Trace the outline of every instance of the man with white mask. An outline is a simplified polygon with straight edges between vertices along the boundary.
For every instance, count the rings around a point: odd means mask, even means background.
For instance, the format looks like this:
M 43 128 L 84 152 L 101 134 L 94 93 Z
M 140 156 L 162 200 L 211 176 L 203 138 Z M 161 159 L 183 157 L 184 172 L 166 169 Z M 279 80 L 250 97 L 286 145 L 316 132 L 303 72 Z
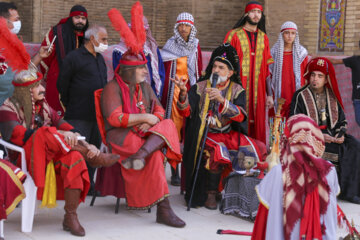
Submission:
M 191 207 L 205 206 L 207 208 L 212 210 L 217 209 L 217 205 L 216 196 L 223 188 L 221 179 L 227 177 L 232 170 L 240 168 L 244 170 L 244 158 L 250 154 L 254 154 L 254 167 L 257 161 L 263 160 L 266 154 L 266 147 L 262 142 L 246 136 L 247 114 L 245 110 L 246 96 L 245 91 L 241 84 L 239 58 L 235 48 L 228 43 L 225 43 L 214 50 L 211 57 L 204 76 L 187 91 L 187 81 L 184 82 L 176 76 L 172 81 L 180 88 L 179 99 L 176 106 L 181 115 L 186 118 L 186 127 L 183 157 L 183 164 L 185 167 L 186 189 L 185 200 L 189 202 L 194 179 L 196 162 L 199 161 L 201 139 L 204 138 L 205 130 L 206 118 L 209 118 L 209 127 L 204 149 L 201 165 L 198 171 L 198 177 L 193 194 Z M 216 82 L 216 87 L 212 87 L 215 80 L 214 74 L 218 74 L 218 78 Z
M 100 147 L 101 141 L 100 133 L 97 125 L 95 112 L 94 93 L 95 90 L 103 88 L 107 82 L 107 70 L 104 58 L 101 54 L 108 48 L 108 35 L 105 27 L 97 24 L 93 24 L 84 32 L 85 44 L 79 48 L 69 53 L 64 59 L 61 67 L 57 84 L 57 88 L 60 95 L 61 102 L 65 108 L 64 118 L 73 126 L 80 131 L 81 135 L 86 137 L 86 140 L 97 147 Z M 88 166 L 92 188 L 93 186 L 93 175 L 95 169 Z M 88 194 L 92 194 L 93 187 Z
M 14 91 L 14 86 L 12 85 L 12 81 L 15 73 L 7 66 L 6 59 L 0 53 L 0 107 L 4 101 L 12 95 Z M 6 20 L 6 25 L 9 30 L 14 34 L 18 34 L 21 28 L 21 24 L 20 17 L 15 4 L 7 2 L 0 2 L 0 19 L 3 18 Z M 37 67 L 41 60 L 45 58 L 51 54 L 51 51 L 48 51 L 49 48 L 46 46 L 42 46 L 39 51 L 31 60 Z M 5 24 L 1 26 L 2 28 Z

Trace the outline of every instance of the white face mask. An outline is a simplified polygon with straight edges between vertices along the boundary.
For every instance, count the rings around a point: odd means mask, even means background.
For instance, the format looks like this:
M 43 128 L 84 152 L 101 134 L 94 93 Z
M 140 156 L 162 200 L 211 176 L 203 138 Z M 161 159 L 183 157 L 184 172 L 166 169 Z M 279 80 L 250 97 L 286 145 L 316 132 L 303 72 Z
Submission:
M 220 74 L 217 81 L 217 85 L 221 83 L 226 82 L 228 78 L 226 77 L 228 76 L 220 76 Z M 213 78 L 213 72 L 210 77 L 210 81 L 212 84 Z
M 13 26 L 13 27 L 10 31 L 15 34 L 18 34 L 20 32 L 21 26 L 21 22 L 19 19 L 18 21 L 12 22 Z
M 99 53 L 103 53 L 104 52 L 108 49 L 108 45 L 102 44 L 104 43 L 99 43 L 99 46 L 98 47 L 94 45 L 94 48 L 95 52 Z

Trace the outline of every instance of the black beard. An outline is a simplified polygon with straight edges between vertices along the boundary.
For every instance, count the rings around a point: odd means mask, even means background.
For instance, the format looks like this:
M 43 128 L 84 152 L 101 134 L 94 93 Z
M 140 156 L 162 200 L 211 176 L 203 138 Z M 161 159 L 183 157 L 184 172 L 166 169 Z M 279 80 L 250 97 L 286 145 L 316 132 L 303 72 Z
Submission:
M 251 25 L 256 26 L 259 24 L 254 22 L 247 16 L 246 18 L 246 22 L 247 22 Z
M 78 25 L 73 25 L 74 30 L 77 31 L 83 31 L 85 27 L 85 25 L 81 24 L 76 24 Z

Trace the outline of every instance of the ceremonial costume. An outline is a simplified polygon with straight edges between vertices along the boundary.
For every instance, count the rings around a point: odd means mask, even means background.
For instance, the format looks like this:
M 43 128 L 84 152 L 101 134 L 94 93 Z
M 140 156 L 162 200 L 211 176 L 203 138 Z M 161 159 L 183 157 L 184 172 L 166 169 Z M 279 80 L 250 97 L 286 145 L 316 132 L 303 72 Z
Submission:
M 302 114 L 291 117 L 287 122 L 287 126 L 285 132 L 286 137 L 283 139 L 280 157 L 280 164 L 273 167 L 263 180 L 256 188 L 260 202 L 259 208 L 253 231 L 252 239 L 287 239 L 333 239 L 336 235 L 337 213 L 336 196 L 339 192 L 339 188 L 335 169 L 332 164 L 321 158 L 325 148 L 323 135 L 320 129 L 312 119 Z
M 166 109 L 166 117 L 172 119 L 176 126 L 180 140 L 182 139 L 182 134 L 181 130 L 184 123 L 184 119 L 178 111 L 176 105 L 178 99 L 179 93 L 178 87 L 173 85 L 170 79 L 176 77 L 180 78 L 182 77 L 184 81 L 188 79 L 188 89 L 195 84 L 201 75 L 202 67 L 202 56 L 199 41 L 196 37 L 197 30 L 194 24 L 194 17 L 189 13 L 184 12 L 178 15 L 176 23 L 174 27 L 174 34 L 165 44 L 161 51 L 165 67 L 165 79 L 161 103 Z M 178 30 L 178 25 L 183 24 L 191 26 L 191 32 L 188 41 L 184 40 Z
M 0 183 L 1 181 L 0 188 L 0 220 L 7 219 L 7 217 L 15 208 L 20 201 L 25 198 L 25 192 L 22 184 L 25 181 L 26 177 L 25 173 L 20 169 L 12 164 L 8 161 L 0 159 Z
M 256 32 L 249 32 L 243 28 L 245 22 L 244 17 L 227 34 L 224 40 L 224 43 L 230 43 L 236 50 L 238 54 L 241 68 L 240 75 L 242 85 L 246 92 L 246 98 L 245 109 L 248 115 L 248 126 L 249 136 L 266 143 L 265 111 L 266 95 L 266 79 L 269 74 L 269 66 L 273 61 L 270 52 L 269 41 L 264 28 L 258 27 Z M 255 8 L 262 10 L 261 5 L 250 2 L 245 9 L 246 14 L 251 10 Z
M 69 17 L 63 19 L 55 26 L 50 29 L 47 33 L 41 45 L 42 46 L 49 46 L 55 37 L 56 37 L 53 47 L 54 49 L 50 55 L 46 58 L 42 60 L 41 65 L 41 70 L 44 75 L 44 80 L 46 87 L 46 98 L 49 104 L 59 115 L 63 116 L 65 109 L 61 106 L 59 94 L 56 86 L 60 69 L 63 61 L 66 55 L 73 50 L 80 47 L 84 44 L 84 33 L 88 26 L 88 21 L 83 29 L 79 32 L 75 31 L 75 29 L 72 20 L 72 16 L 83 16 L 87 17 L 87 10 L 83 6 L 79 5 L 74 5 L 71 10 Z
M 340 144 L 333 142 L 329 142 L 325 143 L 326 148 L 324 153 L 323 158 L 332 162 L 337 168 L 341 190 L 341 197 L 352 202 L 360 203 L 360 181 L 359 177 L 360 151 L 360 143 L 352 136 L 346 133 L 347 123 L 344 112 L 341 97 L 338 88 L 334 68 L 330 62 L 325 58 L 315 58 L 310 61 L 307 67 L 305 78 L 309 80 L 310 74 L 314 71 L 319 71 L 326 75 L 328 82 L 324 87 L 324 92 L 320 94 L 312 91 L 310 85 L 306 85 L 295 93 L 292 100 L 290 115 L 302 113 L 307 115 L 313 119 L 320 127 L 323 133 L 329 135 L 334 138 L 337 138 L 344 134 L 345 138 L 344 142 Z
M 205 90 L 211 87 L 211 80 L 209 80 L 212 70 L 215 61 L 220 61 L 228 65 L 234 72 L 232 76 L 224 82 L 215 86 L 221 91 L 221 95 L 226 99 L 224 103 L 214 102 L 214 113 L 205 145 L 203 162 L 199 170 L 199 174 L 193 197 L 192 207 L 207 205 L 205 202 L 207 199 L 212 198 L 217 191 L 222 189 L 220 178 L 226 177 L 232 170 L 233 165 L 242 165 L 241 163 L 244 159 L 243 149 L 256 154 L 256 161 L 261 160 L 263 157 L 265 146 L 259 148 L 256 142 L 252 139 L 243 134 L 246 127 L 246 121 L 247 115 L 245 110 L 245 92 L 240 83 L 239 74 L 240 69 L 239 64 L 238 57 L 234 48 L 228 43 L 217 48 L 212 55 L 204 77 L 198 83 L 191 87 L 184 102 L 178 101 L 177 106 L 182 115 L 186 118 L 186 128 L 183 160 L 186 172 L 186 192 L 185 199 L 189 202 L 195 172 L 195 168 L 199 153 L 201 139 L 203 138 L 204 130 L 208 111 L 212 111 L 209 107 L 209 97 Z
M 44 97 L 44 89 L 40 84 L 43 76 L 30 61 L 30 57 L 22 43 L 16 45 L 17 38 L 14 34 L 9 40 L 15 40 L 3 50 L 12 54 L 8 62 L 12 69 L 17 72 L 13 81 L 15 88 L 13 96 L 7 99 L 0 108 L 0 133 L 5 140 L 24 148 L 27 167 L 38 189 L 37 193 L 38 199 L 42 199 L 42 206 L 51 207 L 56 207 L 56 199 L 65 199 L 63 229 L 70 232 L 74 235 L 85 236 L 85 231 L 78 220 L 76 211 L 80 201 L 84 201 L 89 188 L 89 178 L 84 157 L 93 167 L 110 166 L 118 160 L 119 156 L 106 156 L 99 151 L 95 152 L 94 147 L 83 141 L 72 141 L 78 136 L 70 131 L 75 131 L 73 127 L 62 119 L 48 104 Z M 71 139 L 74 146 L 69 146 Z M 0 48 L 4 47 L 1 41 Z M 9 30 L 7 35 L 11 36 Z M 0 38 L 5 37 L 0 34 Z
M 144 45 L 144 53 L 146 57 L 147 61 L 147 65 L 149 73 L 146 79 L 146 83 L 150 84 L 156 95 L 160 100 L 162 93 L 165 76 L 165 70 L 164 65 L 161 54 L 155 39 L 153 38 L 147 18 L 144 15 L 144 26 L 146 33 L 146 41 Z M 122 55 L 128 50 L 125 43 L 121 40 L 119 44 L 116 45 L 112 54 L 113 66 L 114 72 L 118 65 Z
M 289 21 L 283 24 L 277 41 L 271 49 L 271 54 L 275 62 L 269 66 L 272 89 L 274 93 L 274 109 L 269 111 L 269 116 L 274 118 L 274 114 L 277 110 L 278 104 L 277 102 L 279 98 L 285 99 L 285 103 L 282 105 L 281 116 L 287 118 L 288 118 L 289 114 L 292 97 L 295 91 L 305 84 L 305 80 L 303 76 L 304 75 L 306 66 L 308 62 L 308 52 L 300 43 L 296 24 Z M 296 30 L 296 36 L 292 46 L 292 51 L 284 51 L 284 44 L 283 33 L 287 30 Z
M 169 193 L 164 168 L 164 154 L 160 151 L 164 146 L 167 159 L 174 168 L 181 159 L 180 148 L 175 128 L 171 120 L 164 120 L 164 110 L 151 87 L 145 80 L 146 66 L 146 59 L 142 50 L 145 40 L 142 7 L 139 2 L 133 4 L 131 31 L 122 16 L 116 9 L 112 9 L 107 13 L 113 25 L 125 40 L 129 50 L 123 55 L 115 72 L 115 78 L 106 85 L 101 96 L 101 108 L 104 121 L 104 130 L 103 134 L 111 151 L 121 155 L 120 160 L 125 187 L 127 206 L 133 209 L 147 209 L 157 204 L 157 222 L 176 227 L 184 227 L 185 223 L 175 215 L 171 209 L 168 198 Z M 145 116 L 155 115 L 159 122 L 155 124 L 146 123 Z M 144 131 L 140 130 L 143 124 L 148 124 L 148 129 Z M 134 122 L 134 118 L 142 119 Z M 139 77 L 143 77 L 140 83 Z M 140 75 L 137 70 L 142 71 Z

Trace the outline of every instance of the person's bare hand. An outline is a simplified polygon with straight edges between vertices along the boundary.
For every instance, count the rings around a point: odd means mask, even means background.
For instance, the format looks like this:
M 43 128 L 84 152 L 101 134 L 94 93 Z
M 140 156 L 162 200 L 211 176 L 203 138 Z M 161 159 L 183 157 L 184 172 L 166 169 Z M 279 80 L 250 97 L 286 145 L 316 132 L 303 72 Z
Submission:
M 151 128 L 151 127 L 152 126 L 147 123 L 143 123 L 138 125 L 138 129 L 142 132 L 147 132 L 148 129 Z
M 334 137 L 331 136 L 327 134 L 322 134 L 324 135 L 324 139 L 326 143 L 329 143 L 334 142 Z
M 269 110 L 270 109 L 274 107 L 274 103 L 273 98 L 272 96 L 267 96 L 266 99 L 266 106 Z
M 52 52 L 53 48 L 52 46 L 49 50 L 49 46 L 41 46 L 38 53 L 39 53 L 40 57 L 43 58 L 47 58 Z
M 334 142 L 338 144 L 342 144 L 343 143 L 345 138 L 344 137 L 343 135 L 342 137 L 338 138 L 339 137 L 334 138 Z
M 206 88 L 206 91 L 209 95 L 209 99 L 211 100 L 215 100 L 220 103 L 223 104 L 225 101 L 225 99 L 221 94 L 220 90 L 216 88 Z
M 148 114 L 147 117 L 147 122 L 150 126 L 154 126 L 155 125 L 159 122 L 160 122 L 159 118 L 152 114 Z
M 175 75 L 175 80 L 174 78 L 170 78 L 171 81 L 174 82 L 175 85 L 179 87 L 180 91 L 180 95 L 184 96 L 185 94 L 186 96 L 187 91 L 187 87 L 186 87 L 188 80 L 189 79 L 185 79 L 185 81 L 182 76 L 180 79 L 176 76 Z
M 77 136 L 76 134 L 70 131 L 62 131 L 61 133 L 64 137 L 65 140 L 68 145 L 72 148 L 78 143 Z
M 88 151 L 89 150 L 87 154 L 87 157 L 91 159 L 92 158 L 100 154 L 100 150 L 96 148 L 97 147 L 91 144 L 88 144 L 87 147 Z

